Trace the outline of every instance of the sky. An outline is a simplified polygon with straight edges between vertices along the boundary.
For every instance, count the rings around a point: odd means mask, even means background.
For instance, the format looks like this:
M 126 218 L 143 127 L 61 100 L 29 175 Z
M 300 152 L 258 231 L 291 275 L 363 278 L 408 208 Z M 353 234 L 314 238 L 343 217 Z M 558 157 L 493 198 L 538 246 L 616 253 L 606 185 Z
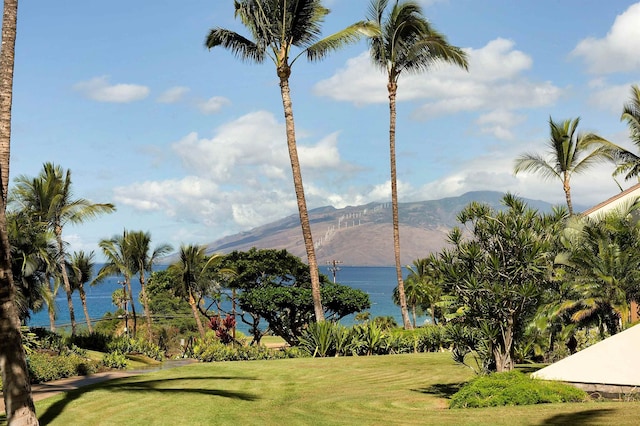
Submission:
M 72 250 L 99 251 L 98 242 L 127 230 L 150 231 L 153 244 L 204 244 L 297 213 L 286 142 L 280 93 L 274 63 L 255 64 L 239 60 L 223 48 L 206 49 L 203 42 L 209 30 L 218 26 L 249 35 L 234 17 L 232 0 L 112 0 L 108 2 L 69 0 L 62 2 L 20 2 L 15 66 L 10 176 L 36 176 L 47 161 L 71 170 L 75 196 L 98 203 L 113 202 L 118 211 L 80 225 L 66 225 L 63 235 Z M 469 72 L 441 64 L 420 75 L 401 75 L 398 88 L 397 157 L 400 202 L 437 199 L 479 190 L 509 191 L 524 197 L 562 204 L 565 196 L 559 181 L 544 181 L 534 174 L 513 174 L 514 158 L 525 152 L 544 152 L 550 121 L 580 118 L 579 131 L 592 131 L 637 153 L 620 116 L 633 84 L 640 84 L 640 2 L 588 0 L 422 0 L 424 15 L 452 44 L 466 50 L 469 60 Z M 290 80 L 299 151 L 308 207 L 359 205 L 390 200 L 387 77 L 371 65 L 365 39 L 314 63 L 308 63 L 304 57 L 295 62 Z M 620 191 L 612 177 L 613 165 L 601 165 L 571 179 L 574 204 L 590 207 Z M 323 3 L 332 10 L 322 27 L 325 36 L 366 18 L 369 0 L 331 0 Z M 624 189 L 635 183 L 617 179 Z

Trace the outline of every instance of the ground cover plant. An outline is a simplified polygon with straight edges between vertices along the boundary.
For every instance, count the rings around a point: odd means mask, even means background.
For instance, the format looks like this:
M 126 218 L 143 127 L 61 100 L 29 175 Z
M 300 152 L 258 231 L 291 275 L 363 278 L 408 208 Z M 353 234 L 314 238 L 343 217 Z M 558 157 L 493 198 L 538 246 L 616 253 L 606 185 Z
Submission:
M 37 402 L 37 411 L 41 424 L 63 425 L 72 424 L 108 425 L 115 424 L 137 425 L 252 424 L 270 425 L 293 424 L 334 425 L 392 424 L 415 425 L 506 425 L 577 424 L 620 425 L 636 423 L 640 402 L 592 402 L 464 409 L 448 409 L 448 398 L 475 375 L 468 368 L 454 363 L 449 353 L 428 353 L 365 357 L 313 358 L 242 362 L 201 363 L 98 384 Z

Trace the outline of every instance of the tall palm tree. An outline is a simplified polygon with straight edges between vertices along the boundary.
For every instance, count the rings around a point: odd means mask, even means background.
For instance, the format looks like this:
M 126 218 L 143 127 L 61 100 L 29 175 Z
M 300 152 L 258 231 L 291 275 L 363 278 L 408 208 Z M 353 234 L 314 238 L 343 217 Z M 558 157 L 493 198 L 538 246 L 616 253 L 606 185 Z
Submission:
M 68 274 L 70 278 L 70 283 L 72 290 L 78 290 L 87 324 L 88 330 L 91 334 L 93 331 L 91 321 L 86 302 L 86 294 L 84 285 L 92 281 L 95 264 L 94 259 L 94 252 L 85 253 L 84 251 L 77 251 L 72 254 L 70 260 L 67 264 Z
M 180 260 L 170 265 L 169 269 L 174 271 L 180 274 L 181 278 L 180 286 L 176 289 L 178 294 L 185 298 L 190 306 L 199 332 L 202 338 L 205 339 L 205 330 L 201 320 L 197 305 L 196 296 L 199 287 L 202 283 L 203 273 L 212 261 L 220 258 L 220 255 L 214 255 L 208 261 L 206 255 L 206 246 L 188 245 L 184 245 L 180 247 Z
M 289 82 L 293 64 L 304 54 L 310 62 L 322 59 L 330 52 L 358 39 L 368 26 L 364 23 L 358 23 L 320 40 L 321 25 L 329 10 L 325 8 L 320 0 L 235 0 L 235 14 L 249 31 L 253 41 L 233 31 L 216 27 L 210 31 L 204 44 L 210 49 L 219 46 L 228 49 L 241 59 L 261 63 L 268 57 L 274 62 L 279 80 L 286 126 L 286 136 L 302 232 L 310 270 L 315 317 L 317 322 L 325 320 L 321 301 L 319 273 L 312 236 L 297 149 L 293 110 Z M 302 50 L 293 58 L 291 51 L 294 47 Z
M 47 224 L 55 236 L 58 248 L 59 271 L 66 294 L 69 309 L 72 335 L 76 332 L 75 314 L 72 299 L 72 292 L 65 262 L 65 245 L 62 234 L 64 226 L 69 223 L 78 224 L 94 218 L 101 214 L 115 212 L 115 207 L 109 203 L 95 203 L 83 198 L 73 199 L 71 175 L 71 171 L 47 162 L 37 177 L 33 179 L 21 175 L 16 179 L 15 194 L 22 204 Z
M 122 235 L 116 235 L 109 239 L 104 239 L 100 241 L 98 245 L 101 248 L 106 259 L 106 263 L 100 269 L 91 284 L 94 285 L 101 283 L 104 279 L 110 276 L 122 276 L 123 280 L 123 284 L 124 298 L 129 300 L 131 305 L 133 321 L 133 336 L 137 331 L 137 318 L 131 283 L 131 278 L 134 274 L 135 266 L 132 259 L 130 246 L 128 236 L 128 232 L 125 230 Z M 128 319 L 125 328 L 125 333 L 128 328 Z
M 136 231 L 134 232 L 129 232 L 127 236 L 131 251 L 132 261 L 133 268 L 131 272 L 139 275 L 139 281 L 141 288 L 141 296 L 147 324 L 149 341 L 152 339 L 152 321 L 147 292 L 145 288 L 146 280 L 145 272 L 151 273 L 153 266 L 159 258 L 169 253 L 173 248 L 167 244 L 162 244 L 158 246 L 151 251 L 151 236 L 150 232 Z
M 17 28 L 18 0 L 4 0 L 2 23 L 2 35 L 0 57 L 0 206 L 0 367 L 3 385 L 3 394 L 8 423 L 36 425 L 38 421 L 36 416 L 28 373 L 25 354 L 22 344 L 18 312 L 15 306 L 15 288 L 11 268 L 11 251 L 8 238 L 6 212 L 9 179 L 11 126 L 11 114 L 13 87 L 13 77 Z
M 582 173 L 595 164 L 614 160 L 614 145 L 603 138 L 593 133 L 578 133 L 577 128 L 580 118 L 558 122 L 549 117 L 550 137 L 547 142 L 547 150 L 546 155 L 526 153 L 518 157 L 515 161 L 514 173 L 527 172 L 536 172 L 544 179 L 557 179 L 562 182 L 569 214 L 573 215 L 570 180 L 574 173 Z
M 384 16 L 390 0 L 371 0 L 368 16 L 370 23 L 377 29 L 369 39 L 371 57 L 375 66 L 386 72 L 390 115 L 389 127 L 392 212 L 395 262 L 401 311 L 405 329 L 411 329 L 403 280 L 400 250 L 396 158 L 396 100 L 399 77 L 404 73 L 418 73 L 427 71 L 436 63 L 450 63 L 468 69 L 466 54 L 459 48 L 448 44 L 445 36 L 436 31 L 423 15 L 421 7 L 414 1 L 394 1 L 390 11 Z
M 2 374 L 4 400 L 8 424 L 38 424 L 32 397 L 25 355 L 21 340 L 19 315 L 16 305 L 16 289 L 11 268 L 11 249 L 8 236 L 6 211 L 8 194 L 10 143 L 11 135 L 11 116 L 14 58 L 18 0 L 5 0 L 4 5 L 2 28 L 2 48 L 0 56 L 0 176 L 1 182 L 0 209 L 0 367 Z

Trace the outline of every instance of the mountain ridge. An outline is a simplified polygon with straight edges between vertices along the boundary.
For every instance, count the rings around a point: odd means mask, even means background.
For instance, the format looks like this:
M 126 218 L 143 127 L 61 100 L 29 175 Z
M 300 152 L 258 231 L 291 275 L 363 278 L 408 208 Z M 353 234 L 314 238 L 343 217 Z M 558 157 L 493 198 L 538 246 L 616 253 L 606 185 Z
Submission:
M 309 215 L 318 265 L 326 264 L 336 260 L 347 266 L 391 266 L 395 264 L 393 246 L 391 202 L 372 202 L 361 206 L 349 206 L 339 209 L 332 206 L 324 206 L 310 210 Z M 457 225 L 456 216 L 461 209 L 472 201 L 486 203 L 495 208 L 502 208 L 501 200 L 505 193 L 494 191 L 472 191 L 458 196 L 426 201 L 399 203 L 401 259 L 402 264 L 410 264 L 416 259 L 425 257 L 431 252 L 438 251 L 445 247 L 448 232 Z M 207 245 L 207 253 L 228 253 L 235 250 L 245 251 L 253 247 L 260 249 L 285 249 L 306 261 L 306 254 L 298 214 L 293 214 L 282 219 L 236 234 L 224 237 Z M 550 211 L 553 205 L 545 201 L 522 198 L 530 207 L 543 211 Z

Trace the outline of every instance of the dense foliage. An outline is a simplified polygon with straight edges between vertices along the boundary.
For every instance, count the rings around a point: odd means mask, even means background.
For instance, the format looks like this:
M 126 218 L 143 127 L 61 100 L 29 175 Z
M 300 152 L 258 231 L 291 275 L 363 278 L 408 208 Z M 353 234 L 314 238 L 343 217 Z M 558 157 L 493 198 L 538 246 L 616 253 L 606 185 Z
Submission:
M 518 371 L 509 371 L 511 372 L 495 373 L 485 376 L 479 376 L 463 386 L 457 393 L 452 396 L 450 403 L 450 408 L 471 408 L 516 405 L 529 405 L 545 403 L 576 402 L 584 401 L 588 398 L 585 392 L 572 386 L 558 382 L 537 380 L 530 377 Z

